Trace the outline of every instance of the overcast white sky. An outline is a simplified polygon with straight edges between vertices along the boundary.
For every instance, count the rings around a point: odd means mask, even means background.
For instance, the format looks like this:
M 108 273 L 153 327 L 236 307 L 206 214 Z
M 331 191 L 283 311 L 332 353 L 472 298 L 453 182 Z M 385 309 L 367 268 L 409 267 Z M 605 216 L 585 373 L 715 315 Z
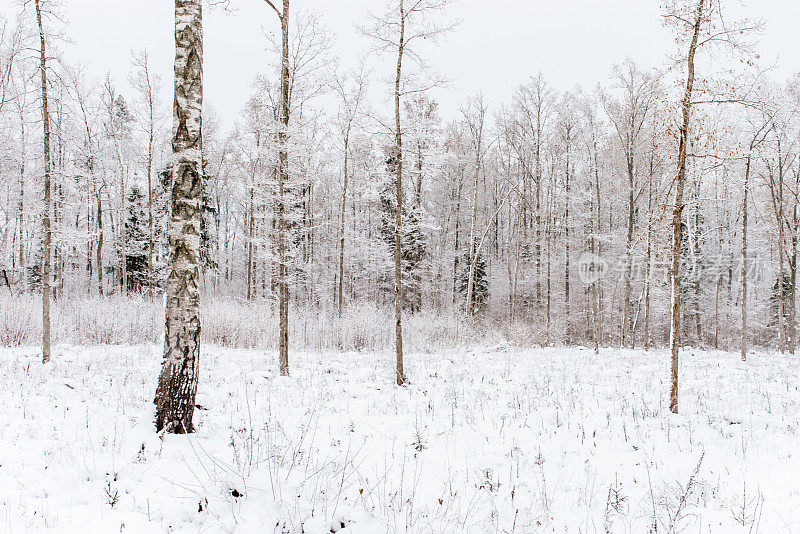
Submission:
M 444 117 L 452 117 L 466 97 L 481 92 L 492 107 L 508 99 L 513 87 L 540 70 L 554 86 L 564 90 L 579 84 L 590 90 L 608 78 L 611 66 L 629 56 L 645 67 L 663 66 L 666 55 L 674 50 L 671 36 L 661 23 L 658 0 L 459 0 L 451 10 L 452 17 L 463 21 L 440 48 L 430 53 L 431 64 L 452 81 L 451 87 L 437 93 Z M 169 0 L 64 0 L 68 19 L 67 33 L 74 43 L 65 46 L 66 57 L 85 61 L 91 74 L 99 77 L 109 70 L 121 85 L 125 85 L 131 49 L 147 46 L 157 71 L 163 74 L 165 104 L 169 105 L 173 47 L 173 2 Z M 230 0 L 236 11 L 232 14 L 208 9 L 204 12 L 206 102 L 217 110 L 228 127 L 237 117 L 251 90 L 250 83 L 256 73 L 264 71 L 271 60 L 264 32 L 278 29 L 275 15 L 262 0 Z M 797 39 L 800 4 L 797 0 L 747 0 L 743 7 L 739 0 L 726 0 L 732 16 L 744 13 L 753 18 L 761 18 L 767 23 L 758 48 L 765 63 L 779 63 L 773 76 L 781 79 L 800 69 L 800 47 Z M 334 51 L 344 66 L 353 65 L 369 44 L 353 30 L 370 9 L 382 11 L 384 0 L 292 0 L 292 11 L 315 9 L 335 39 Z M 10 15 L 17 9 L 17 0 L 0 0 L 3 12 Z M 376 71 L 376 78 L 389 73 Z

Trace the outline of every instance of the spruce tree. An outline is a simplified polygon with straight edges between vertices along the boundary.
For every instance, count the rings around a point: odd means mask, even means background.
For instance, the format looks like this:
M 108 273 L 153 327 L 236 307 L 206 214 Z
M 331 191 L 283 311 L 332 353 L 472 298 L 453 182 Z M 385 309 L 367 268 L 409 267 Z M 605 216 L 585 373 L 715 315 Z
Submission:
M 483 253 L 479 251 L 476 258 L 473 285 L 472 301 L 471 304 L 473 313 L 483 310 L 488 301 L 489 291 L 489 285 L 487 267 L 486 261 Z M 472 259 L 470 250 L 467 250 L 461 263 L 462 267 L 462 271 L 459 281 L 459 291 L 465 298 L 468 290 L 470 268 Z M 478 239 L 474 240 L 472 250 L 478 250 Z
M 127 275 L 128 291 L 140 291 L 148 285 L 148 263 L 147 259 L 148 241 L 148 224 L 146 204 L 146 197 L 139 184 L 135 184 L 130 188 L 127 198 L 127 215 L 125 223 L 125 229 L 127 240 L 127 244 L 125 252 L 125 260 Z
M 404 277 L 403 297 L 405 307 L 413 312 L 420 311 L 422 303 L 423 275 L 425 268 L 426 246 L 426 239 L 421 227 L 421 209 L 414 203 L 411 208 L 404 211 L 403 219 L 405 223 L 403 229 L 401 253 L 401 258 Z
M 771 294 L 769 299 L 770 305 L 770 313 L 769 326 L 777 332 L 779 328 L 779 319 L 781 315 L 781 301 L 783 296 L 784 305 L 783 308 L 783 319 L 784 329 L 788 328 L 788 323 L 790 319 L 790 304 L 787 297 L 792 294 L 792 279 L 789 273 L 783 273 L 783 288 L 780 283 L 781 275 L 782 274 L 778 273 L 772 286 Z
M 394 235 L 395 211 L 396 201 L 394 197 L 394 186 L 396 163 L 396 157 L 393 155 L 388 155 L 385 161 L 387 174 L 385 179 L 379 192 L 379 204 L 380 210 L 379 233 L 382 239 L 386 244 L 391 255 L 393 255 L 395 246 Z
M 418 203 L 414 202 L 408 207 L 409 203 L 405 203 L 402 212 L 403 222 L 401 240 L 401 267 L 403 275 L 403 308 L 413 312 L 420 311 L 422 303 L 422 296 L 423 274 L 425 270 L 427 245 L 426 238 L 421 226 L 422 210 Z M 395 228 L 396 202 L 394 196 L 394 174 L 396 166 L 396 158 L 392 155 L 388 155 L 386 160 L 387 176 L 379 193 L 380 210 L 379 233 L 382 239 L 386 244 L 388 256 L 393 256 L 395 248 L 394 232 Z M 388 277 L 384 285 L 387 292 L 393 291 L 393 282 Z

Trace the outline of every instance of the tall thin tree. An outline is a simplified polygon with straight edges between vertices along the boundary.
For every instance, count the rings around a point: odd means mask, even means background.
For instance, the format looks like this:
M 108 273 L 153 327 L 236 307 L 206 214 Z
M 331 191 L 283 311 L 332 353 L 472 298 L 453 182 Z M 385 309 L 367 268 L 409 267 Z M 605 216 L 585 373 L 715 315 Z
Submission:
M 682 117 L 682 123 L 679 132 L 679 142 L 677 168 L 675 201 L 673 209 L 672 232 L 671 296 L 671 323 L 670 338 L 671 360 L 671 383 L 669 408 L 674 413 L 678 413 L 678 375 L 680 335 L 680 278 L 682 231 L 682 214 L 684 206 L 683 196 L 686 179 L 686 166 L 693 90 L 695 78 L 695 58 L 701 26 L 706 16 L 706 0 L 699 0 L 691 24 L 691 40 L 688 48 L 687 59 L 687 76 L 684 94 L 681 101 Z
M 453 27 L 454 23 L 444 25 L 438 24 L 432 18 L 434 14 L 442 12 L 453 0 L 389 0 L 389 12 L 382 16 L 371 15 L 371 24 L 369 28 L 360 28 L 361 32 L 373 39 L 381 50 L 390 51 L 395 55 L 396 61 L 393 80 L 394 124 L 391 133 L 394 141 L 395 175 L 395 191 L 394 266 L 395 350 L 396 360 L 395 377 L 397 385 L 405 385 L 402 322 L 403 295 L 402 290 L 402 250 L 403 158 L 403 128 L 401 118 L 401 104 L 403 97 L 413 90 L 408 85 L 408 74 L 404 69 L 404 59 L 408 58 L 414 61 L 422 68 L 422 60 L 412 45 L 424 39 L 434 42 Z M 421 88 L 418 81 L 413 91 L 420 92 L 439 84 L 440 80 L 428 80 L 421 74 L 413 78 L 423 80 Z
M 686 80 L 683 95 L 680 102 L 682 117 L 679 125 L 675 201 L 672 213 L 672 253 L 670 275 L 671 283 L 670 306 L 670 348 L 671 352 L 670 411 L 678 414 L 678 374 L 680 338 L 681 293 L 681 263 L 683 228 L 684 191 L 686 180 L 689 145 L 692 139 L 690 132 L 692 107 L 700 102 L 694 101 L 695 69 L 695 58 L 699 49 L 719 44 L 735 51 L 747 51 L 748 47 L 742 40 L 742 36 L 758 29 L 760 24 L 744 20 L 730 25 L 725 18 L 720 0 L 671 0 L 666 4 L 665 21 L 675 26 L 679 40 L 686 44 L 686 55 L 679 60 L 686 66 Z M 725 99 L 712 98 L 704 103 L 723 103 Z
M 141 114 L 138 118 L 147 138 L 147 151 L 145 165 L 147 184 L 148 232 L 147 254 L 148 258 L 148 286 L 152 295 L 155 283 L 153 260 L 154 254 L 154 202 L 152 174 L 155 154 L 155 141 L 157 122 L 157 94 L 159 78 L 152 73 L 150 65 L 148 50 L 146 48 L 133 55 L 132 62 L 136 70 L 132 80 L 133 84 L 138 91 L 142 107 Z
M 352 76 L 352 86 L 348 87 L 347 82 L 347 76 L 334 76 L 333 88 L 339 99 L 339 112 L 337 118 L 337 124 L 343 145 L 343 181 L 339 219 L 339 242 L 337 279 L 335 298 L 337 305 L 337 313 L 340 318 L 343 310 L 345 238 L 346 207 L 349 181 L 350 144 L 352 132 L 357 123 L 365 98 L 367 87 L 362 65 L 362 70 Z
M 289 57 L 289 28 L 290 0 L 284 0 L 280 11 L 271 0 L 264 0 L 278 15 L 281 26 L 281 57 L 280 88 L 278 118 L 281 125 L 278 134 L 278 163 L 277 167 L 278 189 L 278 196 L 276 204 L 276 218 L 278 234 L 278 285 L 279 307 L 279 364 L 281 376 L 288 376 L 289 372 L 288 347 L 288 310 L 289 306 L 288 253 L 286 213 L 286 189 L 289 178 L 288 157 L 288 130 L 290 114 L 289 105 L 290 80 Z
M 742 236 L 740 265 L 741 287 L 741 360 L 746 362 L 746 355 L 748 348 L 747 298 L 748 294 L 747 280 L 748 274 L 748 221 L 750 178 L 752 166 L 753 152 L 764 140 L 769 132 L 770 121 L 765 117 L 760 126 L 756 129 L 750 141 L 745 159 L 745 170 L 743 188 L 742 215 Z
M 155 397 L 156 411 L 156 430 L 174 433 L 188 433 L 194 430 L 192 421 L 197 387 L 200 350 L 199 283 L 200 242 L 201 238 L 202 160 L 203 44 L 202 23 L 202 0 L 175 0 L 175 42 L 174 91 L 172 205 L 169 232 L 170 259 L 166 290 L 166 328 L 162 368 Z
M 617 100 L 601 92 L 602 100 L 607 114 L 613 125 L 623 152 L 628 183 L 628 207 L 626 246 L 626 264 L 624 274 L 623 319 L 621 341 L 623 347 L 633 347 L 634 333 L 631 332 L 632 318 L 631 288 L 633 271 L 634 234 L 636 223 L 636 200 L 641 192 L 637 187 L 636 164 L 640 142 L 640 137 L 658 94 L 655 79 L 648 73 L 642 71 L 629 59 L 623 67 L 614 66 L 614 84 L 622 93 L 621 98 Z
M 50 150 L 50 117 L 48 107 L 48 89 L 47 66 L 46 35 L 43 23 L 42 10 L 42 0 L 35 0 L 35 9 L 40 41 L 40 48 L 39 67 L 41 79 L 41 101 L 43 132 L 44 188 L 43 239 L 43 253 L 41 278 L 42 296 L 42 333 L 43 337 L 42 352 L 43 363 L 47 363 L 51 357 L 50 291 L 51 253 L 52 240 L 51 217 L 51 180 L 52 166 Z

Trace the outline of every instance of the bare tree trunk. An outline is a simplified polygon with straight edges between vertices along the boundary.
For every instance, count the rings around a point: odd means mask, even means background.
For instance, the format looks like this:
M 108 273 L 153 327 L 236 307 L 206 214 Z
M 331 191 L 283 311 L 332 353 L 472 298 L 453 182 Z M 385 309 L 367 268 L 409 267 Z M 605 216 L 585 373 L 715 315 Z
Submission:
M 778 194 L 774 197 L 776 200 L 776 212 L 778 228 L 779 277 L 778 286 L 778 299 L 779 311 L 778 316 L 779 338 L 779 350 L 783 354 L 786 350 L 785 311 L 786 313 L 784 284 L 785 276 L 784 264 L 785 250 L 783 212 L 783 184 L 782 176 L 779 176 Z M 781 165 L 780 161 L 780 148 L 779 150 L 778 165 L 780 170 Z
M 693 266 L 694 272 L 692 285 L 694 294 L 693 310 L 695 331 L 697 336 L 697 342 L 702 348 L 704 341 L 701 320 L 701 314 L 700 303 L 702 292 L 701 290 L 700 261 L 701 252 L 700 247 L 701 236 L 700 219 L 700 183 L 698 179 L 696 183 L 696 188 L 694 198 L 693 229 L 693 241 L 692 246 Z
M 96 255 L 96 260 L 98 276 L 98 291 L 100 296 L 102 297 L 104 293 L 103 280 L 103 243 L 104 239 L 103 220 L 102 202 L 101 197 L 102 185 L 96 194 L 97 206 L 96 222 L 98 230 L 98 237 Z
M 395 268 L 395 317 L 396 363 L 396 383 L 400 386 L 405 385 L 406 381 L 404 370 L 402 336 L 402 271 L 401 267 L 402 191 L 402 177 L 403 159 L 400 100 L 402 73 L 402 63 L 405 44 L 405 27 L 406 17 L 404 0 L 399 0 L 399 37 L 396 70 L 394 98 L 395 108 L 395 146 L 397 163 L 396 168 L 396 202 L 395 225 L 395 248 L 394 252 Z
M 87 294 L 91 294 L 91 288 L 93 273 L 93 263 L 95 260 L 98 273 L 98 295 L 103 296 L 102 281 L 102 248 L 103 244 L 102 225 L 101 193 L 105 182 L 98 186 L 98 180 L 96 172 L 98 161 L 97 153 L 95 149 L 90 120 L 85 99 L 80 88 L 80 84 L 76 78 L 75 87 L 78 104 L 81 110 L 87 150 L 87 167 L 89 174 L 87 180 L 86 203 L 86 230 L 88 235 L 92 236 L 87 244 L 86 268 L 87 280 Z M 97 228 L 96 234 L 92 231 Z
M 590 252 L 599 258 L 599 246 L 600 220 L 599 171 L 597 168 L 598 161 L 595 153 L 597 148 L 594 136 L 594 132 L 592 132 L 592 142 L 589 153 L 589 161 L 592 162 L 593 169 L 591 169 L 595 177 L 595 183 L 590 184 L 591 189 L 596 189 L 595 194 L 590 194 L 590 219 L 589 226 L 591 234 L 590 245 Z M 592 326 L 592 336 L 595 355 L 599 355 L 600 341 L 599 317 L 600 313 L 599 288 L 600 281 L 599 277 L 591 283 L 589 295 L 591 300 Z
M 747 281 L 748 271 L 747 264 L 748 210 L 749 180 L 751 165 L 751 156 L 749 153 L 746 162 L 743 197 L 742 229 L 741 272 L 741 360 L 746 362 L 746 356 L 748 345 L 747 304 Z
M 565 188 L 565 253 L 564 286 L 565 293 L 564 297 L 565 307 L 565 337 L 567 344 L 571 343 L 572 332 L 571 331 L 570 302 L 570 203 L 570 136 L 568 130 L 566 142 L 566 165 Z
M 497 217 L 503 206 L 512 193 L 517 190 L 517 186 L 510 188 L 497 207 L 494 212 L 489 218 L 479 240 L 477 234 L 474 234 L 473 241 L 471 248 L 471 262 L 469 266 L 470 271 L 474 277 L 475 272 L 478 259 L 487 236 L 492 227 L 496 225 Z M 474 312 L 473 307 L 477 302 L 473 303 L 472 298 L 467 303 L 470 315 Z
M 253 290 L 254 286 L 253 277 L 253 268 L 254 236 L 255 227 L 254 224 L 254 193 L 255 185 L 253 184 L 250 189 L 248 209 L 248 231 L 247 254 L 247 286 L 246 297 L 248 301 L 253 300 Z
M 223 273 L 223 279 L 226 284 L 229 284 L 231 280 L 231 256 L 230 251 L 231 247 L 230 238 L 230 210 L 229 203 L 226 197 L 223 203 L 224 209 L 223 230 L 222 253 L 224 258 L 225 266 Z
M 476 264 L 475 258 L 477 253 L 475 247 L 477 216 L 477 204 L 478 190 L 480 171 L 480 154 L 481 144 L 479 139 L 476 145 L 476 167 L 475 178 L 473 186 L 473 191 L 471 220 L 469 250 L 469 264 L 466 305 L 466 313 L 472 316 L 474 310 L 473 307 L 474 277 L 475 275 L 474 268 Z
M 471 133 L 475 155 L 475 174 L 473 186 L 471 219 L 469 245 L 469 265 L 465 309 L 467 315 L 472 315 L 474 311 L 474 301 L 475 269 L 477 256 L 476 245 L 477 234 L 478 190 L 482 165 L 483 145 L 483 134 L 485 111 L 482 99 L 475 100 L 476 107 L 474 117 L 468 109 L 463 111 L 465 121 Z
M 93 256 L 95 244 L 95 239 L 93 234 L 94 224 L 94 212 L 93 205 L 94 195 L 96 191 L 96 181 L 93 176 L 91 184 L 87 183 L 86 200 L 86 234 L 91 237 L 87 240 L 86 257 L 86 282 L 87 296 L 91 296 L 92 292 L 93 265 Z
M 796 291 L 797 269 L 797 225 L 798 221 L 797 206 L 793 211 L 793 222 L 791 242 L 792 244 L 792 253 L 789 260 L 790 276 L 790 286 L 788 298 L 789 304 L 789 318 L 788 322 L 789 332 L 789 351 L 791 355 L 795 354 L 796 344 Z
M 145 50 L 143 54 L 143 59 L 142 64 L 144 71 L 148 119 L 148 134 L 147 175 L 148 213 L 148 285 L 152 296 L 154 292 L 155 282 L 153 263 L 154 249 L 154 225 L 153 202 L 152 177 L 152 171 L 154 156 L 155 126 L 155 98 L 153 86 L 150 75 L 147 51 Z
M 460 247 L 460 236 L 459 232 L 460 228 L 461 206 L 463 182 L 463 172 L 459 172 L 458 184 L 456 190 L 455 226 L 454 231 L 454 247 L 453 270 L 453 297 L 454 304 L 457 300 L 458 292 L 458 270 Z
M 289 90 L 290 86 L 289 61 L 289 0 L 283 0 L 283 10 L 280 17 L 282 38 L 282 57 L 279 117 L 282 125 L 278 135 L 279 141 L 278 196 L 278 219 L 279 291 L 279 356 L 281 376 L 288 376 L 289 372 L 288 347 L 288 314 L 289 302 L 287 226 L 285 218 L 285 193 L 289 176 L 287 140 L 289 120 Z
M 625 282 L 623 306 L 623 322 L 621 342 L 623 348 L 627 348 L 629 345 L 628 337 L 630 333 L 631 291 L 631 281 L 633 265 L 633 239 L 635 212 L 634 199 L 635 192 L 634 191 L 635 184 L 633 155 L 632 151 L 629 147 L 627 158 L 628 184 L 628 214 L 626 244 L 626 259 Z M 631 349 L 633 345 L 631 342 Z
M 596 139 L 593 140 L 594 158 L 594 189 L 596 209 L 596 231 L 598 235 L 601 233 L 602 226 L 601 215 L 601 196 L 599 166 L 599 157 Z M 603 332 L 602 309 L 603 311 L 602 298 L 602 278 L 599 278 L 594 284 L 595 289 L 596 309 L 595 326 L 594 324 L 597 348 L 596 352 L 599 353 L 599 347 L 602 343 Z M 598 256 L 602 256 L 602 247 L 601 242 L 597 239 L 595 248 L 595 252 Z
M 62 143 L 63 135 L 62 129 L 63 113 L 63 96 L 59 90 L 53 99 L 49 98 L 49 103 L 55 104 L 53 125 L 56 132 L 50 131 L 51 159 L 50 168 L 51 180 L 50 187 L 52 194 L 50 206 L 50 226 L 57 229 L 61 228 L 61 208 L 63 192 L 59 178 L 63 173 Z M 50 285 L 52 290 L 51 298 L 56 301 L 60 298 L 63 281 L 63 257 L 60 240 L 53 240 L 51 235 L 51 268 Z M 55 138 L 55 147 L 51 146 Z
M 121 243 L 121 271 L 122 275 L 121 282 L 122 290 L 123 294 L 127 294 L 128 288 L 127 263 L 127 234 L 126 221 L 127 217 L 126 200 L 126 178 L 122 160 L 118 150 L 120 162 L 120 198 L 121 196 L 120 207 L 121 211 L 119 221 L 120 221 Z
M 43 133 L 44 181 L 43 247 L 43 259 L 41 279 L 42 293 L 42 316 L 43 350 L 42 354 L 43 362 L 47 363 L 51 356 L 50 316 L 50 299 L 51 239 L 51 172 L 50 139 L 50 121 L 48 107 L 48 91 L 45 32 L 43 26 L 40 0 L 35 0 L 35 7 L 40 40 L 40 64 L 42 107 Z
M 718 341 L 719 343 L 719 299 L 720 289 L 722 282 L 722 277 L 718 275 L 717 282 L 715 288 L 715 312 L 714 335 L 714 348 L 717 349 L 719 348 Z
M 644 350 L 648 351 L 650 347 L 650 306 L 651 284 L 652 252 L 653 228 L 653 187 L 654 165 L 654 155 L 655 147 L 653 145 L 650 160 L 650 169 L 648 183 L 648 220 L 647 239 L 645 289 L 645 312 L 644 335 Z
M 507 246 L 509 250 L 506 259 L 509 288 L 508 303 L 508 320 L 513 323 L 515 319 L 516 310 L 515 310 L 518 276 L 520 264 L 520 251 L 523 241 L 527 244 L 527 232 L 524 227 L 525 223 L 519 210 L 516 216 L 513 215 L 514 211 L 513 205 L 509 202 L 508 217 L 508 231 Z M 516 238 L 514 238 L 512 224 L 517 227 L 516 232 Z M 523 196 L 522 203 L 523 207 L 526 203 L 526 196 Z M 517 222 L 512 223 L 513 219 Z
M 21 159 L 19 175 L 19 190 L 18 213 L 19 242 L 18 246 L 19 262 L 19 266 L 24 274 L 25 269 L 25 244 L 24 225 L 25 221 L 24 210 L 25 182 L 25 176 L 26 144 L 24 118 L 20 112 L 21 118 Z
M 152 175 L 153 149 L 153 140 L 154 134 L 151 126 L 148 151 L 147 172 L 148 215 L 148 283 L 151 296 L 153 296 L 155 284 L 153 263 L 154 247 L 154 229 L 153 206 Z
M 783 246 L 779 242 L 779 265 L 778 298 L 778 315 L 779 345 L 779 351 L 783 354 L 786 350 L 785 316 L 786 307 L 785 306 L 784 281 L 785 276 L 783 262 Z
M 174 433 L 193 432 L 192 418 L 195 406 L 200 350 L 199 283 L 200 231 L 202 188 L 202 53 L 202 0 L 175 0 L 175 75 L 173 148 L 172 211 L 170 223 L 170 264 L 166 287 L 166 327 L 163 362 L 155 397 L 156 411 L 156 430 Z
M 795 355 L 796 345 L 797 330 L 796 323 L 796 290 L 797 272 L 798 240 L 797 234 L 798 228 L 798 205 L 797 188 L 800 183 L 800 174 L 797 174 L 795 183 L 794 196 L 795 203 L 792 210 L 792 223 L 790 228 L 791 234 L 791 255 L 789 258 L 790 280 L 790 285 L 788 299 L 789 306 L 788 329 L 789 353 Z
M 542 291 L 541 286 L 541 257 L 542 253 L 541 249 L 542 229 L 541 205 L 542 185 L 541 158 L 542 115 L 541 111 L 541 96 L 537 100 L 537 128 L 535 146 L 535 220 L 536 227 L 535 232 L 535 244 L 534 248 L 535 254 L 535 268 L 536 276 L 535 280 L 536 310 L 538 316 L 541 310 Z
M 343 307 L 343 289 L 345 236 L 345 226 L 346 206 L 348 182 L 348 158 L 349 136 L 346 136 L 344 142 L 344 168 L 343 185 L 340 214 L 339 241 L 338 291 L 337 295 L 338 315 L 341 319 Z
M 785 280 L 784 259 L 786 255 L 785 248 L 784 221 L 783 161 L 781 147 L 781 139 L 777 138 L 777 163 L 778 181 L 776 185 L 773 168 L 767 166 L 772 203 L 777 225 L 777 233 L 779 264 L 778 288 L 778 315 L 777 319 L 779 336 L 779 349 L 782 354 L 786 351 L 786 320 L 785 291 L 784 284 Z
M 546 345 L 549 345 L 551 341 L 551 268 L 552 246 L 552 230 L 553 224 L 552 191 L 551 191 L 547 207 L 545 235 L 546 233 L 546 279 L 545 283 L 546 287 L 546 307 L 545 311 L 546 319 Z
M 678 413 L 678 376 L 680 337 L 680 277 L 681 255 L 683 197 L 686 173 L 687 148 L 689 140 L 689 133 L 691 114 L 691 108 L 695 70 L 694 60 L 698 44 L 699 35 L 705 9 L 705 0 L 699 0 L 693 27 L 693 36 L 688 50 L 687 61 L 687 79 L 685 91 L 681 104 L 682 112 L 682 124 L 679 134 L 679 143 L 675 203 L 673 211 L 672 234 L 671 303 L 671 332 L 670 337 L 671 359 L 671 383 L 669 409 L 674 413 Z

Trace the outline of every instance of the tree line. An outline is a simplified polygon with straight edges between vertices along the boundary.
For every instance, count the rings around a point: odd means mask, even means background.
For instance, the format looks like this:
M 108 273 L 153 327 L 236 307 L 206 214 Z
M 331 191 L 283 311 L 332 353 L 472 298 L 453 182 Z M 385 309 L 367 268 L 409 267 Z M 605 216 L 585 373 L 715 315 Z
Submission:
M 331 54 L 331 39 L 317 16 L 301 12 L 290 18 L 290 0 L 263 1 L 265 19 L 281 29 L 273 45 L 275 65 L 253 68 L 253 93 L 229 131 L 202 101 L 202 6 L 200 0 L 176 0 L 174 102 L 171 122 L 146 48 L 133 54 L 125 71 L 92 81 L 81 67 L 58 59 L 59 36 L 66 30 L 56 0 L 31 0 L 16 19 L 5 21 L 0 39 L 1 230 L 3 279 L 11 292 L 42 291 L 44 322 L 49 323 L 49 298 L 134 292 L 166 297 L 165 369 L 159 384 L 159 426 L 175 431 L 190 430 L 193 402 L 168 403 L 196 387 L 201 295 L 211 293 L 274 304 L 278 316 L 280 374 L 289 374 L 290 315 L 314 308 L 334 315 L 367 300 L 395 310 L 397 385 L 404 384 L 402 316 L 422 310 L 458 311 L 476 321 L 532 325 L 537 333 L 533 343 L 635 348 L 670 347 L 672 371 L 671 409 L 677 411 L 678 349 L 686 345 L 740 350 L 744 360 L 751 344 L 795 352 L 797 243 L 800 173 L 797 77 L 781 83 L 771 80 L 751 48 L 761 23 L 727 19 L 722 0 L 674 0 L 663 5 L 662 17 L 677 39 L 670 62 L 653 69 L 622 60 L 596 88 L 558 89 L 539 73 L 514 88 L 512 98 L 491 108 L 479 93 L 463 102 L 454 118 L 443 118 L 437 100 L 445 81 L 424 63 L 425 48 L 456 28 L 457 3 L 447 0 L 390 0 L 385 11 L 367 15 L 357 29 L 369 49 L 392 61 L 391 83 L 379 86 L 391 105 L 377 108 L 367 94 L 381 76 L 364 61 L 353 70 L 340 69 Z M 717 68 L 711 59 L 722 53 L 735 59 L 736 69 Z M 130 94 L 123 94 L 115 76 L 128 76 Z M 49 334 L 45 328 L 42 357 L 49 359 Z

